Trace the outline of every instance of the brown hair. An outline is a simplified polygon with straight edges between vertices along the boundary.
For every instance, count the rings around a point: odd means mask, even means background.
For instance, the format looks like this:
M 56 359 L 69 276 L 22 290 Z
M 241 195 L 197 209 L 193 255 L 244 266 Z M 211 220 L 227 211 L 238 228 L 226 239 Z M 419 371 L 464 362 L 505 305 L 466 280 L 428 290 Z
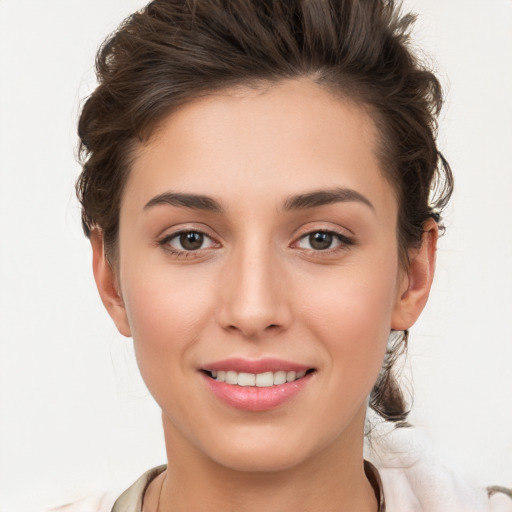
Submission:
M 106 254 L 112 265 L 116 257 L 120 202 L 134 149 L 138 142 L 148 140 L 158 123 L 181 105 L 200 96 L 239 85 L 254 87 L 287 79 L 306 77 L 368 110 L 380 133 L 380 156 L 384 173 L 396 191 L 399 207 L 397 237 L 402 262 L 407 265 L 407 248 L 420 245 L 424 222 L 432 216 L 440 225 L 440 214 L 453 189 L 451 169 L 436 147 L 437 117 L 442 104 L 441 87 L 434 74 L 425 67 L 409 48 L 409 32 L 414 16 L 402 16 L 392 0 L 155 0 L 142 10 L 133 14 L 106 40 L 97 55 L 96 66 L 99 85 L 84 104 L 79 122 L 80 153 L 83 169 L 77 183 L 77 193 L 82 206 L 82 223 L 87 236 L 94 227 L 102 229 Z M 370 406 L 386 419 L 403 422 L 407 414 L 405 401 L 392 371 L 393 363 L 401 343 L 391 343 L 381 373 L 370 398 Z

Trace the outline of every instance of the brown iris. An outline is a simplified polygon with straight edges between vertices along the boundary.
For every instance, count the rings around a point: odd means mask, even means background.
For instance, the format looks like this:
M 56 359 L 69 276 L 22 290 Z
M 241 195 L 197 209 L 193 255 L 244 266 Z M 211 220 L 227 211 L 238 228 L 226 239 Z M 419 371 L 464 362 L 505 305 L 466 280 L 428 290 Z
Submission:
M 196 250 L 200 249 L 203 244 L 204 240 L 204 234 L 197 232 L 187 232 L 185 233 L 181 233 L 179 238 L 181 246 L 186 250 Z
M 325 250 L 331 247 L 333 240 L 333 234 L 326 232 L 316 232 L 309 235 L 309 242 L 312 249 L 319 250 Z

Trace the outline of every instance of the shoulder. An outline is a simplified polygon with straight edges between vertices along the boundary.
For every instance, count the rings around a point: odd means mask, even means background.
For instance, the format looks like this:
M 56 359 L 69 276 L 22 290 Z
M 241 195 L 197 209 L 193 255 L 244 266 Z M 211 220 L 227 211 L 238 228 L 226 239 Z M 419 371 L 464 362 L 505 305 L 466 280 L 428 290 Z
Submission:
M 429 445 L 424 436 L 414 428 L 400 428 L 384 434 L 380 433 L 373 437 L 367 451 L 367 457 L 376 467 L 380 476 L 387 510 L 395 512 L 444 512 L 448 510 L 455 512 L 512 512 L 512 499 L 501 491 L 508 491 L 501 488 L 486 489 L 472 485 L 461 476 L 451 471 L 433 457 Z
M 139 479 L 120 495 L 113 505 L 112 512 L 141 512 L 144 495 L 147 488 L 153 479 L 154 479 L 166 469 L 165 464 L 152 469 L 143 474 Z
M 123 493 L 115 492 L 107 493 L 101 496 L 95 497 L 90 497 L 49 510 L 48 512 L 141 512 L 144 494 L 150 482 L 165 470 L 166 466 L 162 465 L 154 468 L 146 472 L 141 476 L 127 489 Z

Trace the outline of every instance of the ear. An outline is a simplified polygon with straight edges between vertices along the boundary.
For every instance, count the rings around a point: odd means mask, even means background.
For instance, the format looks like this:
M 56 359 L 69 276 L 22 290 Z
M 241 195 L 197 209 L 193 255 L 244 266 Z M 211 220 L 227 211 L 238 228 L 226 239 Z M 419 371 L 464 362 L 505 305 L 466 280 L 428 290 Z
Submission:
M 391 327 L 394 330 L 404 330 L 408 329 L 415 323 L 425 306 L 429 295 L 434 275 L 436 254 L 438 235 L 438 227 L 436 223 L 432 218 L 424 223 L 420 249 L 417 248 L 409 250 L 409 268 L 405 270 L 400 283 L 400 289 L 392 316 Z
M 107 260 L 105 254 L 104 249 L 103 232 L 98 229 L 93 229 L 90 235 L 90 239 L 93 255 L 93 271 L 96 284 L 101 298 L 104 305 L 120 333 L 127 337 L 131 336 L 131 332 L 126 312 L 125 305 L 120 292 L 117 275 L 115 271 Z

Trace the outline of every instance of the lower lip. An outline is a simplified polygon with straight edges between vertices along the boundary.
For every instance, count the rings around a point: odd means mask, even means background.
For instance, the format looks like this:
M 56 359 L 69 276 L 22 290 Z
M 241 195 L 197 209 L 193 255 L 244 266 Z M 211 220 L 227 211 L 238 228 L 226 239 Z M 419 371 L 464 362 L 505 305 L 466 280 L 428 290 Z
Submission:
M 269 410 L 277 407 L 287 402 L 299 394 L 310 381 L 314 372 L 311 372 L 300 379 L 284 384 L 266 387 L 245 387 L 227 384 L 216 380 L 203 373 L 201 374 L 205 380 L 207 385 L 216 397 L 226 404 L 237 409 L 256 412 Z

